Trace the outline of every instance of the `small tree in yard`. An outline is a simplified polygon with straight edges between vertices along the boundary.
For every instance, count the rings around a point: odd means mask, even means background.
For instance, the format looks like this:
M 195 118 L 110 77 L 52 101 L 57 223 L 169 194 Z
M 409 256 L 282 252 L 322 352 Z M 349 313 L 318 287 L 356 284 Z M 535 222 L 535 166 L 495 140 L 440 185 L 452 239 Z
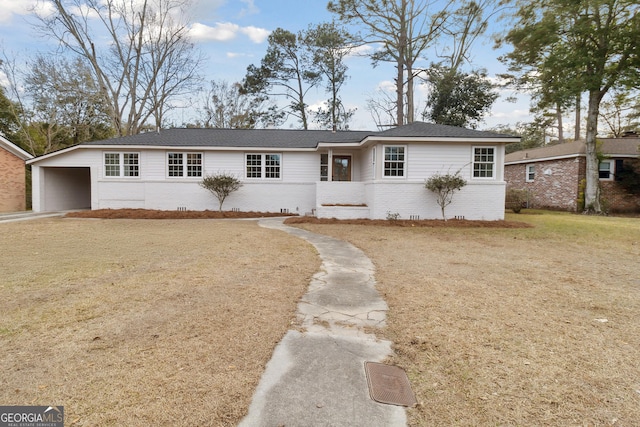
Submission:
M 446 222 L 445 209 L 452 201 L 452 198 L 455 192 L 458 191 L 466 185 L 466 181 L 460 176 L 460 169 L 454 174 L 448 174 L 442 175 L 437 173 L 426 180 L 425 187 L 436 194 L 436 202 L 441 208 L 443 218 Z
M 222 207 L 225 200 L 230 194 L 240 189 L 243 185 L 239 179 L 233 175 L 225 173 L 214 174 L 205 176 L 200 184 L 200 186 L 208 190 L 216 197 L 219 202 L 219 210 L 222 211 Z

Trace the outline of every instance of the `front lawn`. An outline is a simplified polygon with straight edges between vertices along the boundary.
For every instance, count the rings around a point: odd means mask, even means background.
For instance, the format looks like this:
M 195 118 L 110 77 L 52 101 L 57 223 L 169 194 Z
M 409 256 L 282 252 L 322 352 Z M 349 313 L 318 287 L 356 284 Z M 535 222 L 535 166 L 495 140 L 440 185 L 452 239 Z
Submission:
M 390 362 L 406 368 L 421 406 L 408 411 L 412 426 L 587 426 L 636 425 L 640 419 L 640 232 L 640 219 L 585 216 L 562 213 L 536 212 L 531 214 L 508 215 L 506 220 L 528 222 L 536 227 L 517 229 L 462 228 L 397 228 L 336 225 L 305 225 L 308 229 L 348 240 L 363 250 L 376 264 L 378 288 L 390 306 L 385 337 L 393 341 L 396 355 Z

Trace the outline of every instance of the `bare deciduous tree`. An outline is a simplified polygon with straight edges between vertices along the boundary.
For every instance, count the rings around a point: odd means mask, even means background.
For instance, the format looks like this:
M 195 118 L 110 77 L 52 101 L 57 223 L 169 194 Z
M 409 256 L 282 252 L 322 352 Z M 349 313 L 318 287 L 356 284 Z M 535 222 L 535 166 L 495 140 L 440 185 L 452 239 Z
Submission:
M 186 12 L 189 0 L 52 0 L 53 14 L 40 14 L 38 28 L 44 35 L 55 38 L 62 46 L 82 58 L 89 64 L 108 110 L 112 125 L 119 135 L 137 134 L 153 120 L 153 125 L 161 127 L 167 111 L 173 107 L 172 100 L 193 90 L 197 80 L 201 57 L 189 40 Z
M 210 81 L 210 88 L 205 97 L 200 120 L 199 119 L 197 125 L 207 128 L 222 128 L 247 129 L 260 128 L 279 125 L 284 118 L 284 113 L 278 110 L 277 106 L 269 101 L 265 96 L 241 92 L 241 83 L 230 84 L 225 81 Z
M 329 2 L 328 9 L 337 14 L 342 21 L 356 24 L 364 28 L 362 43 L 378 44 L 383 47 L 371 56 L 375 64 L 381 61 L 396 63 L 396 125 L 414 122 L 414 94 L 415 64 L 418 59 L 434 42 L 441 34 L 450 12 L 450 7 L 453 1 L 437 2 L 430 0 L 338 0 Z

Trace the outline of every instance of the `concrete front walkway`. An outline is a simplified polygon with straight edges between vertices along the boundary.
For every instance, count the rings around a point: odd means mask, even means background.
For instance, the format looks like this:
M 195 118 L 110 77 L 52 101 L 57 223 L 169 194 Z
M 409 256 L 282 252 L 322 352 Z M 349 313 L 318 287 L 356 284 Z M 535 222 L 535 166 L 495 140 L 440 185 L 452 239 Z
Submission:
M 299 303 L 298 311 L 303 327 L 302 331 L 290 330 L 277 346 L 256 390 L 248 414 L 239 425 L 248 427 L 259 426 L 406 426 L 406 417 L 404 407 L 380 404 L 370 399 L 364 367 L 364 361 L 380 362 L 391 354 L 391 344 L 365 332 L 364 327 L 374 328 L 384 326 L 387 306 L 376 290 L 373 265 L 363 252 L 346 242 L 283 225 L 282 219 L 266 219 L 259 222 L 261 226 L 281 230 L 306 240 L 315 246 L 323 262 L 320 271 L 313 278 L 306 294 Z

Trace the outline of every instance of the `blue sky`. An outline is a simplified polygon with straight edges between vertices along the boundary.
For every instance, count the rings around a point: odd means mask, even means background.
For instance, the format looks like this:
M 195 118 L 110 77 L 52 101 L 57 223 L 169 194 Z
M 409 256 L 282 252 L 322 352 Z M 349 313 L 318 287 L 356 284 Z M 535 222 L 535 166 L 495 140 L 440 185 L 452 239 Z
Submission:
M 266 51 L 268 33 L 279 27 L 294 32 L 305 29 L 310 25 L 330 21 L 333 17 L 326 9 L 327 0 L 196 0 L 191 9 L 191 36 L 207 58 L 204 69 L 205 78 L 232 82 L 239 81 L 244 77 L 248 64 L 258 64 Z M 32 28 L 31 23 L 35 21 L 29 10 L 38 0 L 0 0 L 0 49 L 19 59 L 31 57 L 36 52 L 51 52 L 55 47 L 50 41 L 39 37 Z M 375 129 L 371 115 L 366 108 L 366 99 L 375 96 L 377 88 L 393 86 L 394 69 L 392 64 L 383 64 L 373 69 L 369 60 L 363 57 L 350 57 L 348 62 L 350 78 L 344 87 L 343 100 L 348 107 L 358 109 L 351 123 L 351 129 Z M 506 102 L 506 97 L 514 94 L 505 90 L 481 128 L 530 120 L 528 112 L 528 100 L 522 96 L 517 104 Z M 494 50 L 488 34 L 486 39 L 478 41 L 473 53 L 473 66 L 487 68 L 490 77 L 505 70 L 497 59 L 500 53 Z M 309 105 L 316 104 L 328 98 L 321 89 L 310 93 Z M 174 118 L 175 123 L 191 120 L 192 113 L 184 111 Z M 418 101 L 424 101 L 424 96 L 419 87 L 416 96 Z M 47 4 L 40 0 L 39 5 Z

